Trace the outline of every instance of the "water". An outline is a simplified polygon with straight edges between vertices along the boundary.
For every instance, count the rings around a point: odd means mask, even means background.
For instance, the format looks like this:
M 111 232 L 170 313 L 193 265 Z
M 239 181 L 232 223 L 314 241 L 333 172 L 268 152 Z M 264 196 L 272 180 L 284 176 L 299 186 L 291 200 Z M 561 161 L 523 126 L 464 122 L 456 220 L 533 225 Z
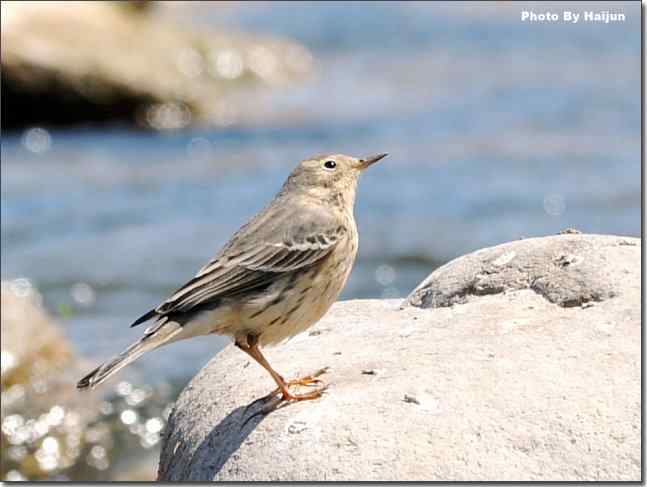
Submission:
M 127 325 L 188 279 L 235 230 L 267 202 L 299 159 L 322 152 L 344 152 L 360 156 L 389 151 L 390 157 L 368 170 L 360 182 L 356 212 L 360 235 L 360 253 L 342 299 L 404 296 L 437 266 L 461 254 L 516 238 L 554 234 L 570 226 L 585 232 L 640 235 L 640 4 L 611 4 L 628 15 L 622 24 L 530 25 L 518 21 L 523 5 L 517 3 L 486 7 L 380 3 L 372 6 L 345 3 L 285 5 L 257 3 L 219 9 L 203 5 L 171 13 L 183 21 L 292 37 L 311 48 L 317 61 L 316 75 L 304 84 L 241 96 L 230 127 L 163 133 L 138 132 L 120 126 L 49 131 L 49 141 L 38 132 L 2 135 L 2 279 L 27 276 L 43 294 L 48 308 L 57 313 L 77 351 L 97 362 L 122 349 L 141 334 Z M 186 383 L 227 341 L 217 337 L 205 337 L 152 353 L 133 366 L 150 382 Z

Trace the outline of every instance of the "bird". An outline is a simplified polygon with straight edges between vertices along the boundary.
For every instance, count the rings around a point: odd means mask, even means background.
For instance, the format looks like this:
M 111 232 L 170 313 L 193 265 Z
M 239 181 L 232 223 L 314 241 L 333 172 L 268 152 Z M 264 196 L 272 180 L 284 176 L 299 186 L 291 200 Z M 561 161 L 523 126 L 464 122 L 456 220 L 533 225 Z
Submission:
M 358 233 L 354 215 L 354 207 L 358 179 L 365 169 L 389 154 L 381 153 L 370 157 L 358 158 L 341 154 L 318 155 L 301 161 L 289 175 L 279 191 L 265 208 L 239 229 L 214 257 L 198 270 L 197 274 L 156 307 L 135 320 L 131 326 L 152 322 L 138 341 L 82 378 L 77 385 L 80 390 L 93 388 L 147 352 L 180 340 L 212 334 L 229 336 L 234 344 L 267 371 L 278 387 L 269 394 L 287 402 L 315 399 L 321 396 L 327 386 L 317 387 L 326 368 L 309 375 L 288 381 L 273 369 L 261 351 L 261 347 L 276 345 L 304 331 L 321 319 L 336 300 L 346 283 L 352 269 L 358 249 Z M 311 386 L 314 390 L 298 394 L 289 390 L 293 386 Z

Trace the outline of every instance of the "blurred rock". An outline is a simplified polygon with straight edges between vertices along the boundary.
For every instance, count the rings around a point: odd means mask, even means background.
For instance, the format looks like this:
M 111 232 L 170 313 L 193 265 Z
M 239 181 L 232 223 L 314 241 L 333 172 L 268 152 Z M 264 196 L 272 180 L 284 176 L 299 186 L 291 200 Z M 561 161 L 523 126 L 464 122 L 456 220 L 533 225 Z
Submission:
M 84 397 L 81 406 L 69 376 L 80 374 L 81 367 L 70 346 L 60 329 L 42 307 L 42 298 L 26 278 L 2 282 L 1 304 L 2 308 L 1 329 L 2 338 L 1 361 L 2 407 L 2 467 L 0 472 L 3 479 L 12 479 L 18 474 L 25 479 L 48 479 L 51 473 L 58 473 L 74 464 L 80 455 L 84 441 L 83 430 L 98 414 L 99 402 L 95 394 Z
M 302 77 L 311 70 L 311 56 L 307 50 L 292 42 L 233 34 L 188 31 L 162 20 L 141 3 L 105 2 L 2 2 L 1 60 L 2 66 L 2 117 L 4 130 L 36 124 L 66 124 L 123 120 L 156 129 L 175 129 L 198 123 L 225 125 L 235 122 L 235 107 L 230 95 L 259 86 L 280 84 Z
M 40 374 L 48 374 L 52 369 L 64 367 L 73 356 L 70 347 L 60 330 L 41 307 L 41 298 L 27 279 L 17 279 L 13 281 L 3 281 L 1 295 L 2 316 L 0 321 L 2 340 L 1 363 L 1 384 L 3 390 L 15 384 L 24 384 Z
M 108 388 L 82 393 L 76 390 L 75 383 L 90 367 L 76 355 L 59 327 L 41 306 L 42 298 L 26 278 L 2 282 L 1 304 L 2 308 L 1 329 L 2 334 L 1 444 L 0 480 L 108 480 L 116 476 L 113 464 L 124 467 L 120 470 L 130 472 L 140 480 L 152 480 L 154 472 L 153 465 L 146 453 L 156 446 L 165 421 L 162 413 L 169 396 L 151 388 L 139 388 L 123 379 L 114 389 Z M 137 448 L 138 455 L 132 455 L 128 446 Z
M 449 301 L 483 270 L 491 270 L 492 285 L 483 277 L 473 286 L 497 292 L 470 292 L 453 304 L 426 310 L 394 300 L 340 301 L 315 328 L 266 353 L 271 364 L 287 378 L 309 373 L 328 365 L 330 369 L 323 379 L 331 385 L 323 398 L 314 401 L 290 404 L 267 415 L 261 413 L 264 403 L 259 399 L 275 386 L 265 371 L 232 346 L 225 349 L 196 376 L 177 399 L 164 435 L 158 478 L 165 481 L 263 481 L 438 480 L 442 481 L 619 480 L 639 481 L 641 475 L 640 340 L 641 333 L 640 240 L 632 238 L 580 235 L 566 235 L 513 242 L 462 257 L 435 272 L 417 292 L 419 303 Z M 526 270 L 544 284 L 536 289 L 520 277 Z M 507 269 L 501 279 L 494 281 L 497 268 Z M 543 277 L 530 272 L 542 268 L 546 271 Z

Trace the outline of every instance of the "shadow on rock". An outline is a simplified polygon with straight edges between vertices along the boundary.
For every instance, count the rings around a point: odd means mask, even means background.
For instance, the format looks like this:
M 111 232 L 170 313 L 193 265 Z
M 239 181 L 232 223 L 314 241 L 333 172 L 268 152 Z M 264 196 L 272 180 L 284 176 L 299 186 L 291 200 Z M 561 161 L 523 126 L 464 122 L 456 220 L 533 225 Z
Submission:
M 253 401 L 247 405 L 236 408 L 214 427 L 206 436 L 192 454 L 186 451 L 185 445 L 180 442 L 178 438 L 166 438 L 167 442 L 175 442 L 175 446 L 165 451 L 172 451 L 172 458 L 168 459 L 161 458 L 158 478 L 187 481 L 212 481 L 214 477 L 223 467 L 256 428 L 275 408 L 270 399 L 264 397 Z M 187 455 L 192 459 L 186 463 L 178 461 Z M 169 422 L 174 422 L 176 411 L 174 410 Z M 193 468 L 199 464 L 200 468 Z M 170 426 L 169 431 L 174 430 Z

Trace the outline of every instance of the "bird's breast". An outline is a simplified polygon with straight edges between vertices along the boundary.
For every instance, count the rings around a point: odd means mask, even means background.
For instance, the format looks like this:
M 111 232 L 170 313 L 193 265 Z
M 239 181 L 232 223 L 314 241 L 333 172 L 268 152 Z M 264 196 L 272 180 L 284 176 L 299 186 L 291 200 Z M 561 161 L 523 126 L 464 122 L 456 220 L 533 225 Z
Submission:
M 333 250 L 327 257 L 306 268 L 295 271 L 283 277 L 270 287 L 263 295 L 251 300 L 241 307 L 241 324 L 246 333 L 254 333 L 260 335 L 260 345 L 266 345 L 278 343 L 303 331 L 318 321 L 328 310 L 335 301 L 343 288 L 351 272 L 357 251 L 357 232 L 350 232 Z

